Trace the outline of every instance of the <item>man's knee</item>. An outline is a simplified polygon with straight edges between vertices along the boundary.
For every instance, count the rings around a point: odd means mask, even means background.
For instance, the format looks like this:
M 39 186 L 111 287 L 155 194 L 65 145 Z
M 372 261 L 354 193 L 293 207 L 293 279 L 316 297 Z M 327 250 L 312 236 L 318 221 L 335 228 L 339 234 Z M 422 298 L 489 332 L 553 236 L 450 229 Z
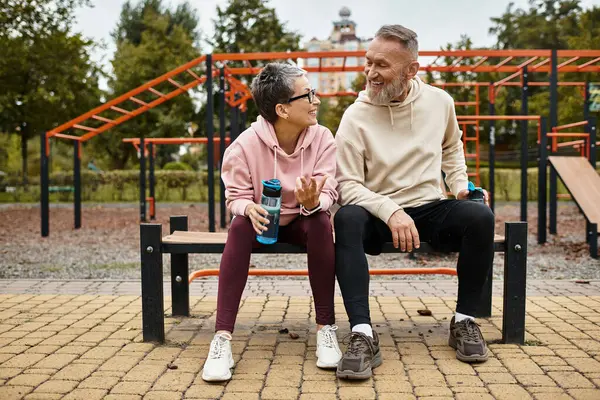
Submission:
M 469 212 L 469 228 L 477 232 L 485 233 L 494 231 L 495 221 L 495 217 L 493 213 L 489 207 L 485 205 L 478 203 L 472 203 Z
M 368 219 L 369 214 L 365 209 L 359 206 L 353 205 L 348 205 L 340 208 L 336 213 L 334 217 L 334 226 L 336 231 L 343 230 L 351 228 L 361 227 L 365 224 Z

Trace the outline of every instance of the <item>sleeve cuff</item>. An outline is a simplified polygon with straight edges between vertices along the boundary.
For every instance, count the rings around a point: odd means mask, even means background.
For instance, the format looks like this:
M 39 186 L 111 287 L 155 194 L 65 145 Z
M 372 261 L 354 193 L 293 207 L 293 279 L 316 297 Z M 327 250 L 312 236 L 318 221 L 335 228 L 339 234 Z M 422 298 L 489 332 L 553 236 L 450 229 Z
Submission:
M 454 182 L 452 186 L 451 190 L 454 196 L 457 197 L 458 193 L 462 191 L 468 189 L 468 181 L 464 180 L 459 180 L 461 181 Z
M 253 201 L 252 200 L 244 199 L 237 199 L 239 200 L 234 200 L 231 204 L 230 209 L 233 215 L 236 215 L 245 216 L 245 210 L 248 205 L 253 203 Z
M 328 194 L 322 192 L 319 197 L 319 199 L 322 210 L 326 211 L 330 209 L 334 201 L 333 200 Z
M 311 210 L 307 210 L 304 206 L 300 205 L 300 214 L 304 216 L 309 216 L 318 212 L 322 210 L 322 205 L 321 201 L 320 201 L 318 206 L 315 208 Z
M 386 198 L 385 202 L 380 206 L 378 210 L 377 215 L 383 222 L 387 224 L 390 218 L 394 213 L 402 208 L 392 200 L 388 198 Z

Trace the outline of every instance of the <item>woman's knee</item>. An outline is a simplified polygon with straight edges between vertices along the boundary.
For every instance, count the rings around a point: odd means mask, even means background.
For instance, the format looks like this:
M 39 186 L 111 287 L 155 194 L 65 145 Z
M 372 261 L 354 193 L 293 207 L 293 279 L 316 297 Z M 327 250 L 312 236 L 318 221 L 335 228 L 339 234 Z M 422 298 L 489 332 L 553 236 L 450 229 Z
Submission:
M 320 212 L 315 215 L 313 215 L 305 219 L 305 222 L 307 227 L 307 231 L 311 232 L 327 232 L 331 233 L 332 229 L 330 215 L 326 212 Z
M 254 237 L 255 233 L 252 223 L 249 218 L 241 216 L 235 216 L 232 221 L 230 227 L 228 231 L 228 237 L 244 238 L 248 238 L 252 239 Z

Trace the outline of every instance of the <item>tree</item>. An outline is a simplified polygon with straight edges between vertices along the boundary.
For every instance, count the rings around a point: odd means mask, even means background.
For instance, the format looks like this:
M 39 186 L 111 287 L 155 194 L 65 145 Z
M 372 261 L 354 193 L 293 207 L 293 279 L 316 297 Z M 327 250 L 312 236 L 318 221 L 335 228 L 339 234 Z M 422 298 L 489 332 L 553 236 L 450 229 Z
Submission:
M 108 85 L 113 96 L 124 93 L 149 81 L 199 56 L 197 23 L 198 19 L 194 9 L 187 3 L 179 5 L 174 11 L 164 7 L 162 0 L 144 0 L 135 5 L 128 1 L 123 5 L 119 22 L 112 35 L 116 43 L 116 51 L 112 61 L 113 75 L 109 80 Z M 133 146 L 121 142 L 124 137 L 178 137 L 184 135 L 186 124 L 193 120 L 195 115 L 194 106 L 190 93 L 184 93 L 155 108 L 151 109 L 131 120 L 94 139 L 92 145 L 96 151 L 107 154 L 110 168 L 123 169 L 134 152 Z M 170 161 L 167 146 L 158 146 L 157 164 L 162 165 Z M 135 96 L 146 103 L 156 99 L 155 95 L 145 92 Z M 175 88 L 167 82 L 155 88 L 165 93 Z M 128 105 L 132 109 L 137 108 L 135 104 Z
M 23 183 L 27 184 L 27 141 L 34 136 L 48 130 L 88 109 L 97 102 L 100 97 L 98 86 L 98 78 L 101 72 L 90 59 L 93 43 L 72 32 L 73 16 L 76 7 L 89 5 L 89 0 L 5 0 L 0 5 L 0 47 L 3 53 L 0 62 L 0 131 L 7 133 L 18 133 L 21 137 L 21 150 Z
M 327 127 L 335 134 L 336 133 L 342 118 L 343 114 L 348 107 L 356 101 L 356 97 L 350 96 L 345 96 L 330 100 L 324 99 L 320 110 L 319 111 L 319 119 L 321 124 Z M 352 83 L 351 91 L 359 92 L 365 88 L 366 82 L 366 77 L 364 73 L 359 73 Z M 338 90 L 342 91 L 343 87 Z
M 214 36 L 209 42 L 213 47 L 215 53 L 281 52 L 299 50 L 300 34 L 287 30 L 285 24 L 279 20 L 274 9 L 268 6 L 268 0 L 229 0 L 226 6 L 222 8 L 217 6 L 217 19 L 213 20 L 214 26 Z M 248 120 L 252 121 L 259 114 L 253 102 L 248 102 Z M 230 62 L 227 66 L 245 66 L 241 63 Z M 249 86 L 250 80 L 243 76 L 241 80 Z M 254 62 L 253 66 L 262 66 L 263 62 Z

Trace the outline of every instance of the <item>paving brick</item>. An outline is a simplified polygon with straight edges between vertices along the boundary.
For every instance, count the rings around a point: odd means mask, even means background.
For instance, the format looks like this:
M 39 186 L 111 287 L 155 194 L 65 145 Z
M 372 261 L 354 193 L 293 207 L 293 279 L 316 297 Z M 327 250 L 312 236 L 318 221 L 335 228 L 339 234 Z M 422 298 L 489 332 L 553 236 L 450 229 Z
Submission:
M 36 368 L 40 368 L 42 369 L 47 368 L 54 369 L 58 369 L 62 368 L 67 365 L 77 357 L 77 355 L 69 354 L 53 354 L 46 357 L 33 366 Z
M 539 386 L 543 387 L 551 386 L 555 384 L 548 376 L 544 375 L 514 375 L 518 382 L 527 387 L 535 386 Z
M 600 389 L 571 389 L 567 392 L 576 400 L 595 400 L 600 399 Z
M 573 388 L 589 388 L 594 386 L 591 382 L 580 373 L 578 372 L 549 372 L 548 375 L 558 383 L 561 387 L 566 389 Z
M 447 375 L 446 379 L 448 383 L 451 387 L 480 387 L 484 386 L 483 382 L 479 377 L 470 375 Z
M 125 356 L 121 357 L 115 356 L 107 360 L 101 367 L 100 365 L 100 370 L 128 371 L 136 365 L 139 361 L 141 357 L 131 357 Z
M 117 353 L 119 349 L 118 347 L 93 347 L 86 352 L 80 357 L 83 359 L 92 359 L 107 360 Z
M 58 400 L 63 398 L 63 395 L 54 393 L 55 394 L 49 393 L 30 393 L 24 397 L 24 400 Z
M 438 386 L 447 386 L 443 376 L 439 371 L 435 370 L 410 370 L 408 375 L 410 380 L 414 386 Z
M 130 381 L 132 382 L 123 382 L 119 383 L 115 386 L 114 386 L 110 392 L 112 394 L 131 394 L 142 395 L 146 393 L 150 388 L 150 383 L 138 381 L 136 382 Z
M 336 383 L 333 381 L 303 381 L 301 388 L 301 393 L 320 393 L 318 394 L 324 393 L 335 394 L 337 389 Z
M 232 393 L 225 393 L 221 399 L 222 400 L 257 400 L 260 398 L 259 397 L 258 393 L 246 393 L 234 392 Z
M 500 384 L 492 384 L 487 387 L 496 400 L 520 400 L 531 399 L 532 397 L 525 389 L 516 384 L 512 385 Z
M 57 380 L 52 379 L 47 381 L 39 386 L 35 391 L 39 393 L 56 393 L 65 394 L 69 392 L 75 388 L 79 383 L 75 381 Z
M 157 380 L 160 375 L 166 370 L 166 363 L 162 363 L 159 365 L 155 365 L 141 364 L 136 366 L 128 372 L 123 378 L 124 381 L 134 381 L 153 382 Z
M 415 388 L 415 394 L 418 398 L 431 397 L 453 397 L 453 393 L 450 389 L 443 387 L 426 387 L 422 386 Z
M 455 394 L 455 399 L 458 400 L 496 400 L 488 393 L 459 393 Z
M 182 392 L 187 389 L 194 379 L 195 375 L 190 373 L 184 373 L 177 371 L 173 371 L 169 370 L 163 375 L 159 378 L 157 382 L 153 385 L 152 390 L 161 391 L 177 391 Z
M 58 372 L 54 377 L 55 379 L 70 380 L 74 380 L 81 381 L 90 375 L 97 367 L 96 365 L 82 364 L 72 364 L 65 367 Z
M 440 372 L 446 375 L 475 375 L 475 370 L 470 364 L 464 363 L 456 359 L 451 360 L 439 360 L 436 362 L 439 368 Z
M 377 392 L 380 396 L 383 393 L 413 393 L 413 387 L 411 383 L 407 381 L 389 380 L 375 380 L 374 385 Z
M 529 359 L 507 359 L 502 361 L 506 367 L 511 373 L 516 374 L 543 374 L 543 372 L 540 368 L 536 363 Z
M 506 373 L 489 373 L 479 373 L 479 377 L 484 383 L 489 384 L 507 384 L 516 383 L 515 379 L 512 374 Z
M 116 386 L 119 381 L 119 377 L 112 377 L 106 376 L 102 377 L 96 376 L 91 376 L 79 384 L 79 388 L 90 389 L 105 389 L 109 390 L 113 387 Z
M 107 390 L 97 389 L 75 389 L 63 398 L 63 400 L 102 400 L 107 393 Z
M 210 399 L 219 398 L 223 392 L 224 386 L 216 384 L 209 384 L 202 381 L 203 384 L 193 385 L 185 392 L 184 397 L 186 399 Z
M 600 362 L 590 357 L 585 358 L 566 358 L 565 361 L 570 365 L 580 372 L 584 373 L 589 372 L 600 372 Z
M 235 374 L 254 374 L 252 373 L 261 374 L 266 374 L 269 368 L 270 364 L 269 360 L 256 360 L 242 359 L 236 364 L 235 369 Z
M 35 387 L 49 379 L 51 375 L 33 374 L 22 374 L 13 378 L 6 383 L 6 385 L 17 386 L 30 386 Z
M 379 394 L 378 399 L 381 400 L 416 400 L 416 398 L 413 394 L 405 393 L 384 393 L 380 395 Z
M 139 395 L 116 394 L 107 394 L 103 400 L 140 400 L 143 398 Z
M 13 357 L 4 363 L 2 365 L 2 369 L 9 368 L 26 368 L 31 366 L 35 364 L 46 357 L 42 354 L 20 354 Z
M 376 397 L 375 391 L 369 387 L 356 387 L 349 386 L 345 387 L 341 387 L 339 390 L 339 397 L 343 399 L 356 400 L 362 400 L 375 399 Z
M 24 395 L 25 395 L 33 390 L 33 388 L 28 386 L 0 386 L 0 399 L 7 400 L 18 399 L 22 399 Z
M 143 400 L 179 400 L 182 398 L 183 392 L 165 391 L 157 391 L 153 390 L 148 392 L 143 396 Z
M 226 393 L 237 393 L 241 392 L 258 393 L 263 385 L 263 380 L 232 380 L 227 384 L 226 389 Z
M 296 400 L 300 392 L 298 388 L 280 387 L 265 387 L 261 392 L 261 400 Z

